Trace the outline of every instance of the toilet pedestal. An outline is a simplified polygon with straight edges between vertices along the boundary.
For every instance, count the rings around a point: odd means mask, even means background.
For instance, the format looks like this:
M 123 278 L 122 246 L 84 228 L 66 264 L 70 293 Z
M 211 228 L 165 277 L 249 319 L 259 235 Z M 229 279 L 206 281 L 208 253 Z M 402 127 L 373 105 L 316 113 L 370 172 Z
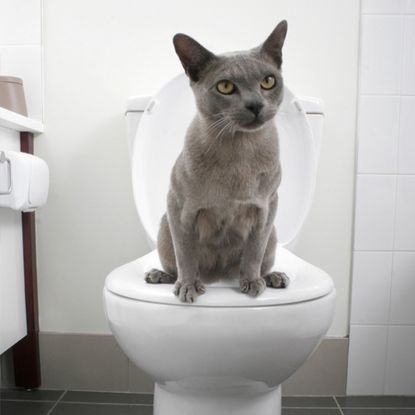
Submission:
M 252 392 L 248 393 L 234 392 L 226 393 L 222 390 L 218 392 L 206 390 L 202 392 L 191 393 L 187 391 L 181 391 L 173 392 L 166 390 L 163 386 L 155 383 L 154 406 L 154 415 L 241 415 L 281 415 L 281 385 L 269 392 L 254 394 Z

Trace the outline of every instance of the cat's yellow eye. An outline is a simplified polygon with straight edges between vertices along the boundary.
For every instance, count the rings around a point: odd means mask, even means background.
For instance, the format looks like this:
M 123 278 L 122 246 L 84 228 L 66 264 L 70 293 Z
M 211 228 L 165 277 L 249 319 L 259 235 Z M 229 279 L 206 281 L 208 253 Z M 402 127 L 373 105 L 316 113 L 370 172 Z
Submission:
M 262 80 L 260 84 L 261 88 L 265 90 L 269 90 L 273 88 L 276 84 L 276 80 L 274 76 L 270 75 L 268 76 L 267 76 Z
M 236 89 L 234 83 L 230 82 L 232 81 L 225 80 L 221 80 L 223 81 L 219 81 L 216 86 L 217 89 L 221 94 L 228 95 L 232 94 L 235 90 Z

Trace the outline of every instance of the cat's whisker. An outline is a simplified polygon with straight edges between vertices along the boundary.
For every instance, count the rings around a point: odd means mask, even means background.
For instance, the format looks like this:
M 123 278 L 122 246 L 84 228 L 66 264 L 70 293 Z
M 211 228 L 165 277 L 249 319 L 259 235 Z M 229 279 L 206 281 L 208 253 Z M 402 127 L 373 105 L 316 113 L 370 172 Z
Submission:
M 219 128 L 224 124 L 227 120 L 223 118 L 220 119 L 209 125 L 209 126 L 206 131 L 208 132 L 206 133 L 210 133 Z
M 206 131 L 209 134 L 215 132 L 215 130 L 219 129 L 220 128 L 227 122 L 226 118 L 220 118 L 220 119 L 216 121 L 209 125 Z
M 225 133 L 228 128 L 232 126 L 232 122 L 231 120 L 227 120 L 227 122 L 224 126 L 219 132 L 216 138 L 218 139 L 220 137 Z

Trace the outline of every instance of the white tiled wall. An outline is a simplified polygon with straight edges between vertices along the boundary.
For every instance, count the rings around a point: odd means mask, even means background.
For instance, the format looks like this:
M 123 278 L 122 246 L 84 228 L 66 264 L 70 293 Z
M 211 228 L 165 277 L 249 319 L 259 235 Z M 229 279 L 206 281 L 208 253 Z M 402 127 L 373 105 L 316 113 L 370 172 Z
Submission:
M 358 138 L 358 155 L 351 316 L 349 364 L 347 394 L 415 394 L 415 154 L 415 0 L 362 0 Z
M 23 79 L 29 117 L 40 120 L 43 120 L 42 93 L 42 84 L 41 65 L 42 57 L 41 34 L 41 0 L 1 0 L 0 21 L 0 75 L 11 76 L 16 76 Z

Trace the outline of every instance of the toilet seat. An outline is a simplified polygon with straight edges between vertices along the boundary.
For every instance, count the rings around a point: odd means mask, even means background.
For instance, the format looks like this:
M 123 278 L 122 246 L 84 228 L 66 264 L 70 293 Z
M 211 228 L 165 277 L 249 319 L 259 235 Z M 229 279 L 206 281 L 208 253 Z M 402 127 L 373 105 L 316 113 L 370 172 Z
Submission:
M 277 249 L 277 256 L 278 270 L 286 272 L 290 279 L 290 285 L 285 289 L 277 289 L 267 288 L 260 296 L 253 298 L 240 292 L 238 281 L 213 283 L 207 286 L 207 293 L 198 297 L 194 304 L 181 303 L 173 293 L 173 284 L 147 284 L 144 279 L 144 273 L 152 268 L 161 268 L 157 249 L 136 260 L 116 269 L 107 277 L 105 285 L 107 290 L 119 296 L 134 300 L 154 303 L 198 307 L 250 307 L 273 306 L 297 303 L 313 300 L 330 294 L 334 289 L 333 281 L 327 273 L 299 258 L 280 245 Z

